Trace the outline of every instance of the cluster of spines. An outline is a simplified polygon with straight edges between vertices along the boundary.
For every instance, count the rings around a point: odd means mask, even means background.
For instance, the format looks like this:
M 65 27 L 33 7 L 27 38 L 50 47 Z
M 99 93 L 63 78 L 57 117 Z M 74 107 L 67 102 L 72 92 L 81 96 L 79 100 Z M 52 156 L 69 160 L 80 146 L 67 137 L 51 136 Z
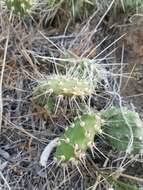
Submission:
M 58 146 L 55 153 L 55 160 L 61 161 L 65 163 L 71 162 L 75 164 L 79 162 L 77 161 L 83 160 L 85 159 L 86 151 L 88 148 L 93 149 L 94 145 L 94 136 L 102 132 L 101 129 L 102 121 L 100 117 L 96 115 L 85 114 L 79 117 L 77 117 L 73 123 L 71 123 L 70 127 L 66 128 L 66 130 L 64 134 L 59 138 Z
M 8 8 L 22 16 L 28 13 L 29 11 L 32 6 L 34 0 L 6 0 L 6 3 Z

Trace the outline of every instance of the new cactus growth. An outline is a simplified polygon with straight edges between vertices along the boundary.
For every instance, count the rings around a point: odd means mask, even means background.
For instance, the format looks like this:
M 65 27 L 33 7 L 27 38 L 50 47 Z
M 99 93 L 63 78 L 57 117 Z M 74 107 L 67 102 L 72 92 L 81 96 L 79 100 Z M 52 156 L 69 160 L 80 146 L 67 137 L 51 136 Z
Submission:
M 28 13 L 28 12 L 32 6 L 32 4 L 34 0 L 6 0 L 7 7 L 17 13 L 23 16 L 24 14 Z
M 38 81 L 40 82 L 38 84 L 34 91 L 34 94 L 43 94 L 45 91 L 45 95 L 47 93 L 52 94 L 58 96 L 65 96 L 69 97 L 76 96 L 84 97 L 92 94 L 94 90 L 94 89 L 91 85 L 90 86 L 86 80 L 76 78 L 72 77 L 69 77 L 65 75 L 52 75 L 47 78 L 47 80 Z
M 130 152 L 135 153 L 139 153 L 143 148 L 143 123 L 139 117 L 138 113 L 131 111 L 130 111 L 125 108 L 119 109 L 121 108 L 112 107 L 101 113 L 103 119 L 106 121 L 104 127 L 103 125 L 104 130 L 103 130 L 107 135 L 107 140 L 108 140 L 110 145 L 114 148 L 121 151 L 126 151 L 126 148 L 127 150 L 131 138 L 133 137 L 133 140 Z
M 76 118 L 75 120 L 65 132 L 59 139 L 58 144 L 58 146 L 55 153 L 55 159 L 67 163 L 70 161 L 73 163 L 77 163 L 80 160 L 84 159 L 86 154 L 86 150 L 89 148 L 92 148 L 94 145 L 94 138 L 97 134 L 101 133 L 101 129 L 102 121 L 100 117 L 98 116 L 86 114 Z

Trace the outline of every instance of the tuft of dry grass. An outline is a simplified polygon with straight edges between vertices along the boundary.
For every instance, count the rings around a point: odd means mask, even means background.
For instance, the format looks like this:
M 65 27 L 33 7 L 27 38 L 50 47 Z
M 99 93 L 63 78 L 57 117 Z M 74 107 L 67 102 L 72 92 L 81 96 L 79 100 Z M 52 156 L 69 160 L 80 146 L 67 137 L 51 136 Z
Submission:
M 48 117 L 44 117 L 44 111 L 41 107 L 37 107 L 32 100 L 32 95 L 33 89 L 39 79 L 44 78 L 51 73 L 57 73 L 66 68 L 65 65 L 76 64 L 82 60 L 88 61 L 94 65 L 94 63 L 98 64 L 105 83 L 100 83 L 100 88 L 97 93 L 92 98 L 92 107 L 100 110 L 109 106 L 115 103 L 121 106 L 124 104 L 120 95 L 120 86 L 118 82 L 121 78 L 130 76 L 130 73 L 123 73 L 123 60 L 117 64 L 115 57 L 116 43 L 124 36 L 119 36 L 111 42 L 109 37 L 104 34 L 104 20 L 114 2 L 113 0 L 103 15 L 99 10 L 93 13 L 88 19 L 74 25 L 69 22 L 65 25 L 58 28 L 51 22 L 51 18 L 56 15 L 57 9 L 47 9 L 43 3 L 36 4 L 32 11 L 27 17 L 21 18 L 15 14 L 11 14 L 7 9 L 3 1 L 0 1 L 0 67 L 1 71 L 0 88 L 0 122 L 1 126 L 0 143 L 0 189 L 6 190 L 37 189 L 48 189 L 54 190 L 58 189 L 69 190 L 74 189 L 78 190 L 85 189 L 107 189 L 110 185 L 106 174 L 110 175 L 123 169 L 123 173 L 133 163 L 142 159 L 138 156 L 128 159 L 125 154 L 110 151 L 110 148 L 104 138 L 98 140 L 97 145 L 97 149 L 94 149 L 94 158 L 90 151 L 87 152 L 87 162 L 78 167 L 69 167 L 53 165 L 53 159 L 52 154 L 49 160 L 46 168 L 42 168 L 39 163 L 41 153 L 46 145 L 53 139 L 59 136 L 63 131 L 67 123 L 67 119 L 62 115 L 54 118 L 54 122 Z M 128 177 L 124 175 L 120 172 L 121 176 Z

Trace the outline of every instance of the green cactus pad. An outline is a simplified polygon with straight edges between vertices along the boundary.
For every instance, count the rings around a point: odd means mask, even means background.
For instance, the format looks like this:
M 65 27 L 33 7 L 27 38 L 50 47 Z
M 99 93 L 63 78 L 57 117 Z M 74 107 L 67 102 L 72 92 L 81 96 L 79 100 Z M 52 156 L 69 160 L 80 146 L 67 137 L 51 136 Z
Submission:
M 127 110 L 126 108 L 122 108 L 122 110 L 119 108 L 114 107 L 110 108 L 105 111 L 101 112 L 102 117 L 106 122 L 104 126 L 103 125 L 104 131 L 107 135 L 107 138 L 112 147 L 118 150 L 122 151 L 126 151 L 129 142 L 131 137 L 131 133 L 130 128 L 132 129 L 133 139 L 133 143 L 131 152 L 135 153 L 139 153 L 142 150 L 143 146 L 143 123 L 139 117 L 138 113 L 131 111 Z
M 76 78 L 69 77 L 65 75 L 51 75 L 53 76 L 49 76 L 47 80 L 45 80 L 39 81 L 38 86 L 35 88 L 34 93 L 37 94 L 41 94 L 45 92 L 53 94 L 57 96 L 61 95 L 70 97 L 73 96 L 80 96 L 85 97 L 83 96 L 91 95 L 94 90 L 93 87 L 90 86 L 86 80 L 84 80 Z
M 99 133 L 101 132 L 101 122 L 102 122 L 99 116 L 91 115 L 85 114 L 87 115 L 82 115 L 82 116 L 75 119 L 75 120 L 60 138 L 59 141 L 59 145 L 55 153 L 55 158 L 58 160 L 62 160 L 63 162 L 74 161 L 72 162 L 77 161 L 85 157 L 85 154 L 87 149 L 92 147 L 94 142 L 94 136 Z
M 47 6 L 51 7 L 56 5 L 57 4 L 61 2 L 58 0 L 45 0 L 45 1 L 47 5 Z
M 54 112 L 55 104 L 53 100 L 51 99 L 53 98 L 49 98 L 49 100 L 45 102 L 44 109 L 45 107 L 45 111 L 46 109 L 49 114 L 53 114 Z
M 142 5 L 143 4 L 142 0 L 124 0 L 123 3 L 123 5 L 127 11 L 130 7 L 130 9 L 134 9 L 134 8 Z
M 6 0 L 7 7 L 17 13 L 21 15 L 22 16 L 26 14 L 30 9 L 34 0 Z

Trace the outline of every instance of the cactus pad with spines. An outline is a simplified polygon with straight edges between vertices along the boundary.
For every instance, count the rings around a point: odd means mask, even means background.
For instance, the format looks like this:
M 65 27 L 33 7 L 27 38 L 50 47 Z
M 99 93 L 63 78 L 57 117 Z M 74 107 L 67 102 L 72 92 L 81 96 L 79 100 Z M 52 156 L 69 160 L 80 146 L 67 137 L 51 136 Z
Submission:
M 125 0 L 122 2 L 125 9 L 126 10 L 131 9 L 135 9 L 133 8 L 137 7 L 141 6 L 143 2 L 141 1 L 143 0 Z
M 122 108 L 122 109 L 114 107 L 112 107 L 101 113 L 103 119 L 106 121 L 104 127 L 103 125 L 103 130 L 107 135 L 107 140 L 108 140 L 110 145 L 114 148 L 121 151 L 126 151 L 127 148 L 131 137 L 131 130 L 132 132 L 133 138 L 133 142 L 131 152 L 134 153 L 139 153 L 142 149 L 143 151 L 143 123 L 139 117 L 138 113 L 134 112 L 135 111 L 130 111 L 126 108 Z
M 85 80 L 80 79 L 72 77 L 69 77 L 65 75 L 52 75 L 48 77 L 47 80 L 38 81 L 40 82 L 38 84 L 34 91 L 35 94 L 42 94 L 45 92 L 53 94 L 57 96 L 59 96 L 61 95 L 69 97 L 74 96 L 79 96 L 84 97 L 92 94 L 94 90 L 94 88 L 88 84 L 89 83 Z
M 6 0 L 7 7 L 17 13 L 21 15 L 22 16 L 26 14 L 30 9 L 34 0 Z
M 94 139 L 95 135 L 100 133 L 101 131 L 101 127 L 102 121 L 99 116 L 98 116 L 86 114 L 76 118 L 75 120 L 65 132 L 59 139 L 59 144 L 55 153 L 55 158 L 64 162 L 67 163 L 70 161 L 75 164 L 77 160 L 77 163 L 80 159 L 84 159 L 86 152 L 87 149 L 92 147 L 94 143 Z

